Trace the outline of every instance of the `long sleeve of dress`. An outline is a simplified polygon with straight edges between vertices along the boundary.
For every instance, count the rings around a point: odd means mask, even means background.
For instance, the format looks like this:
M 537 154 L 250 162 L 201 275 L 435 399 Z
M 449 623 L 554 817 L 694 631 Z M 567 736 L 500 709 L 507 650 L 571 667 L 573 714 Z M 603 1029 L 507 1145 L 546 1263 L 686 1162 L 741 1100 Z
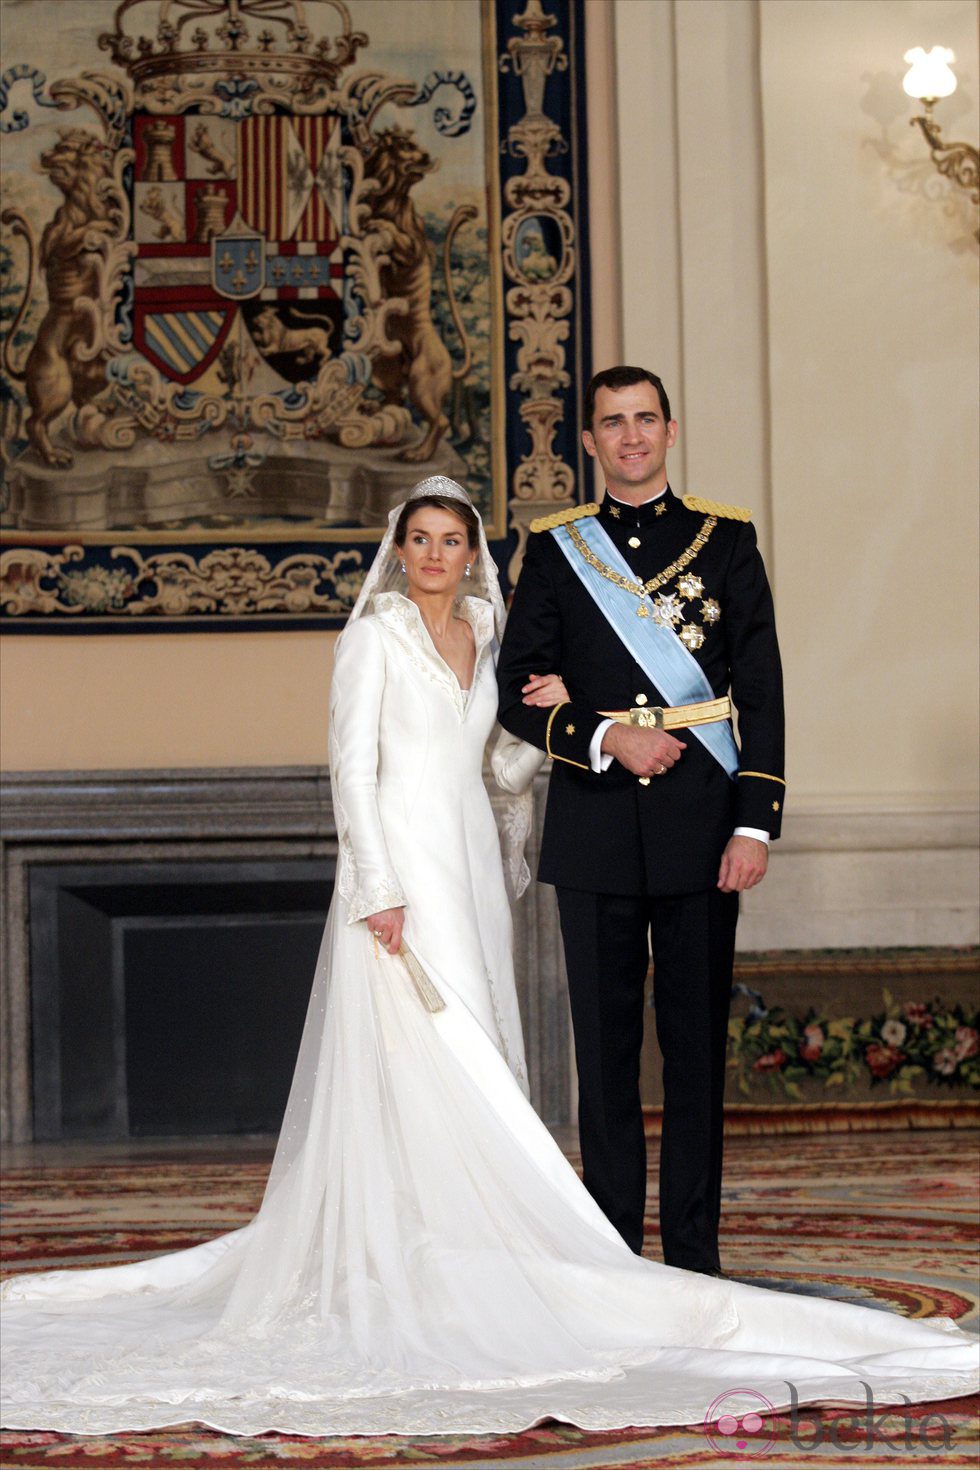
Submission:
M 378 798 L 379 722 L 385 679 L 385 656 L 380 634 L 365 617 L 346 629 L 338 645 L 331 688 L 330 745 L 332 790 L 339 845 L 337 889 L 348 904 L 348 922 L 354 922 L 380 910 L 405 904 L 405 897 L 390 860 L 381 819 Z
M 491 769 L 497 786 L 503 791 L 518 797 L 527 791 L 546 758 L 544 751 L 500 728 L 490 750 Z
M 556 550 L 549 535 L 531 534 L 498 659 L 499 721 L 507 731 L 545 751 L 553 759 L 570 763 L 589 775 L 591 771 L 589 747 L 601 717 L 571 689 L 571 701 L 549 708 L 524 705 L 522 687 L 531 673 L 569 673 L 568 665 L 577 663 L 575 657 L 567 658 L 563 634 L 563 608 L 552 577 Z

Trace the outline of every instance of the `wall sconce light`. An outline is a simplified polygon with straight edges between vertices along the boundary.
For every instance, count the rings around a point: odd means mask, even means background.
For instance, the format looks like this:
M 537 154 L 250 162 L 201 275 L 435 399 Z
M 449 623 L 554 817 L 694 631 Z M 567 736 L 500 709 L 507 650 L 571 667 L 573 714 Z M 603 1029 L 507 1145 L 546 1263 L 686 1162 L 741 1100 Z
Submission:
M 927 54 L 922 47 L 916 47 L 905 53 L 904 58 L 910 65 L 902 84 L 907 95 L 922 102 L 925 112 L 910 119 L 910 124 L 919 126 L 930 148 L 933 160 L 939 172 L 970 192 L 973 203 L 980 203 L 980 155 L 977 148 L 962 142 L 949 143 L 943 140 L 939 123 L 934 119 L 933 108 L 938 100 L 952 95 L 957 85 L 956 78 L 949 65 L 955 58 L 953 51 L 943 46 L 934 46 Z

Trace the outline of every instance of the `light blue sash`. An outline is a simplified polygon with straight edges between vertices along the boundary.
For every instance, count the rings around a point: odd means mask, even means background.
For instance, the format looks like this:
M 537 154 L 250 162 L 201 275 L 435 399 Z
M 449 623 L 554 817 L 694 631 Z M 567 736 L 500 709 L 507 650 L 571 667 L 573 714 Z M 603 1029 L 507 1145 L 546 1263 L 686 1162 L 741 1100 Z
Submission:
M 654 621 L 654 604 L 649 594 L 639 598 L 615 584 L 591 566 L 578 551 L 567 526 L 558 526 L 550 532 L 611 628 L 670 706 L 713 700 L 716 696 L 702 668 L 673 629 Z M 733 780 L 738 772 L 739 757 L 730 722 L 720 721 L 689 729 Z M 607 566 L 634 584 L 638 579 L 599 522 L 591 517 L 576 522 L 576 529 L 592 553 Z M 637 608 L 644 603 L 651 613 L 648 618 L 637 617 Z

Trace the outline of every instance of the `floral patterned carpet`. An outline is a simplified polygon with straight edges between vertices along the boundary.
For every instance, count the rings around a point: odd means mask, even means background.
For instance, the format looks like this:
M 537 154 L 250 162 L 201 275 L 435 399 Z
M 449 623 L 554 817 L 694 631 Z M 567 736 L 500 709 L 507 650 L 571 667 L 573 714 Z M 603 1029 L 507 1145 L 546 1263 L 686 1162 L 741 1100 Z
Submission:
M 748 1282 L 865 1302 L 871 1309 L 952 1316 L 969 1330 L 980 1327 L 977 1233 L 979 1132 L 949 1128 L 936 1131 L 735 1136 L 730 1140 L 726 1166 L 722 1250 L 728 1272 Z M 707 1427 L 588 1434 L 553 1423 L 510 1437 L 310 1440 L 274 1435 L 238 1440 L 194 1427 L 92 1440 L 42 1433 L 7 1432 L 0 1437 L 0 1470 L 142 1467 L 254 1467 L 304 1465 L 314 1470 L 404 1470 L 435 1465 L 513 1470 L 675 1470 L 675 1466 L 712 1470 L 761 1462 L 785 1470 L 791 1467 L 933 1463 L 948 1467 L 976 1465 L 980 1448 L 977 1400 L 958 1400 L 888 1415 L 836 1410 L 769 1415 L 760 1404 Z M 5 1181 L 3 1229 L 5 1272 L 119 1261 L 188 1246 L 247 1221 L 260 1199 L 268 1161 L 265 1155 L 236 1156 L 215 1144 L 207 1153 L 183 1157 L 172 1148 L 129 1158 L 45 1167 L 27 1163 L 10 1170 Z M 651 1172 L 647 1253 L 657 1257 L 655 1172 Z

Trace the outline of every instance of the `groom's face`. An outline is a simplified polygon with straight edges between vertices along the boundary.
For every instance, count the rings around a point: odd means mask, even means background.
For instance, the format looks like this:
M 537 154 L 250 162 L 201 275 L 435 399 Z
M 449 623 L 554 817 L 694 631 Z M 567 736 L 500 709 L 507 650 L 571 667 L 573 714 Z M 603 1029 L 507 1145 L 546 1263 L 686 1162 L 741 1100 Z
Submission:
M 597 391 L 593 425 L 581 435 L 587 454 L 597 459 L 603 471 L 607 489 L 618 498 L 636 503 L 658 494 L 667 485 L 666 454 L 676 441 L 677 423 L 665 420 L 658 393 L 654 385 L 645 380 L 615 391 L 604 386 Z

